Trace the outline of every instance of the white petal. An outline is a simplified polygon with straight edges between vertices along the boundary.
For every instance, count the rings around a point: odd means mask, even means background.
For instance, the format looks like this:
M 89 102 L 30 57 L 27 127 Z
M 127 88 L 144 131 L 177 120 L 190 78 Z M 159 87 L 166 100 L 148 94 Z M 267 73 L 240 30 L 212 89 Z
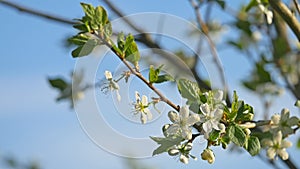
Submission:
M 152 114 L 148 108 L 145 108 L 144 110 L 146 114 L 149 121 L 153 120 L 152 119 Z
M 208 104 L 206 102 L 204 105 L 203 103 L 200 107 L 201 112 L 205 115 L 208 115 L 210 113 L 210 109 Z
M 110 71 L 105 71 L 105 73 L 104 74 L 107 80 L 111 80 L 112 79 L 112 75 Z
M 280 121 L 280 115 L 278 114 L 276 114 L 272 116 L 271 119 L 271 120 L 273 123 L 274 124 L 278 125 Z
M 223 114 L 223 110 L 221 109 L 215 109 L 217 110 L 213 111 L 213 115 L 214 119 L 219 120 L 222 118 Z
M 204 131 L 206 131 L 204 132 L 209 134 L 212 130 L 212 125 L 210 121 L 208 121 L 202 124 L 204 125 L 202 126 Z
M 219 121 L 211 121 L 211 122 L 213 129 L 218 130 L 220 130 L 219 126 L 217 125 L 219 125 Z
M 186 158 L 186 156 L 181 154 L 180 157 L 180 161 L 185 164 L 188 164 L 189 160 L 187 156 Z
M 192 132 L 190 128 L 186 127 L 182 127 L 181 130 L 182 128 L 182 137 L 186 139 L 187 140 L 193 139 L 192 138 Z
M 270 24 L 272 23 L 273 17 L 273 12 L 268 10 L 266 13 L 267 19 L 267 23 Z
M 226 128 L 224 124 L 223 123 L 219 123 L 218 126 L 218 127 L 222 134 L 223 133 L 224 133 Z
M 282 139 L 282 133 L 283 132 L 279 131 L 278 132 L 274 134 L 273 138 L 273 142 L 276 144 L 279 144 L 280 146 Z
M 217 90 L 214 94 L 214 99 L 217 101 L 221 101 L 223 98 L 223 91 L 219 90 Z
M 284 108 L 283 110 L 282 108 L 281 115 L 281 120 L 280 121 L 284 122 L 288 120 L 290 115 L 290 113 L 288 109 Z
M 171 111 L 168 113 L 168 116 L 171 122 L 175 123 L 175 122 L 179 121 L 179 118 L 178 113 Z
M 143 95 L 142 98 L 142 105 L 147 106 L 148 106 L 148 100 L 147 96 Z
M 193 114 L 188 117 L 186 125 L 189 126 L 191 126 L 200 121 L 200 116 L 197 114 Z
M 281 146 L 283 148 L 288 148 L 292 146 L 292 142 L 291 142 L 287 140 L 283 140 Z
M 145 114 L 143 113 L 141 113 L 141 115 L 140 119 L 143 125 L 144 124 L 147 122 L 147 118 Z
M 165 131 L 167 135 L 171 135 L 178 134 L 180 132 L 180 128 L 177 124 L 173 124 Z
M 267 151 L 267 155 L 269 159 L 274 159 L 274 158 L 276 154 L 276 152 L 274 148 L 269 148 Z
M 182 106 L 180 109 L 180 117 L 181 119 L 185 119 L 188 118 L 189 114 L 189 107 L 185 105 L 186 106 Z
M 289 158 L 289 154 L 287 153 L 285 149 L 280 149 L 278 150 L 277 151 L 278 155 L 284 160 L 287 160 Z

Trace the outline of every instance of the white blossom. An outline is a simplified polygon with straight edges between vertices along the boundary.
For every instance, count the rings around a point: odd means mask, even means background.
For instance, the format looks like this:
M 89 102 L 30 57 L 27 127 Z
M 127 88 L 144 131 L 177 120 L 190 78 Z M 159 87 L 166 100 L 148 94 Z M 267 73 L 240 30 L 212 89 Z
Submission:
M 266 15 L 268 25 L 269 24 L 271 24 L 273 19 L 273 12 L 268 9 L 262 4 L 260 0 L 256 0 L 258 4 L 258 8 Z
M 140 114 L 140 119 L 143 125 L 144 124 L 148 121 L 151 120 L 152 120 L 152 114 L 148 108 L 149 105 L 147 96 L 143 95 L 141 100 L 139 93 L 136 90 L 135 95 L 136 102 L 134 103 L 134 107 L 135 111 L 134 109 L 135 114 Z
M 294 131 L 292 128 L 292 126 L 294 126 L 298 124 L 299 123 L 299 119 L 298 118 L 294 116 L 295 117 L 290 117 L 290 113 L 288 109 L 282 109 L 281 114 L 276 114 L 271 117 L 271 127 L 270 131 L 274 133 L 281 131 L 283 136 L 285 137 L 294 132 Z
M 218 108 L 214 109 L 212 109 L 207 103 L 200 105 L 200 109 L 202 113 L 201 115 L 200 113 L 200 122 L 203 123 L 202 126 L 205 133 L 204 135 L 206 139 L 207 137 L 208 139 L 209 134 L 213 129 L 218 130 L 224 130 L 223 125 L 222 128 L 219 127 L 221 123 L 220 122 L 221 119 L 223 115 L 223 110 Z
M 267 155 L 269 159 L 274 159 L 276 155 L 278 155 L 284 160 L 288 159 L 289 156 L 287 152 L 286 153 L 286 148 L 293 146 L 291 142 L 286 140 L 282 140 L 282 133 L 283 132 L 279 131 L 273 135 L 273 139 L 266 139 L 262 140 L 262 145 L 266 147 L 267 147 Z
M 198 114 L 190 114 L 188 106 L 182 106 L 180 110 L 179 114 L 176 113 L 172 111 L 169 112 L 168 115 L 170 119 L 173 123 L 170 126 L 166 131 L 167 135 L 181 134 L 184 139 L 189 140 L 192 138 L 192 125 L 193 125 L 201 120 Z
M 107 86 L 103 87 L 103 89 L 108 89 L 110 91 L 115 91 L 116 95 L 118 101 L 121 101 L 121 97 L 119 93 L 119 86 L 117 82 L 113 80 L 113 79 L 112 75 L 110 71 L 105 71 L 104 74 L 107 81 L 108 81 Z

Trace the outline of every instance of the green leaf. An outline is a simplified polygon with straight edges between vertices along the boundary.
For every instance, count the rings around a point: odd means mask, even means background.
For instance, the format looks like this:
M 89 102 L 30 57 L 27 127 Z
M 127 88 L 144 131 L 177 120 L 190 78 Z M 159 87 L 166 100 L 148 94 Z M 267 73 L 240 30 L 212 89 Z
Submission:
M 157 83 L 162 83 L 168 81 L 175 81 L 175 80 L 172 76 L 168 74 L 163 74 L 165 75 L 159 75 L 156 81 L 154 82 Z
M 240 147 L 244 146 L 244 145 L 247 140 L 246 135 L 241 127 L 234 125 L 232 125 L 227 128 L 228 135 L 231 141 L 237 145 L 238 146 L 242 146 Z
M 134 36 L 131 34 L 130 34 L 126 37 L 125 44 L 123 51 L 125 52 L 125 56 L 126 60 L 127 60 L 135 65 L 137 64 L 137 63 L 140 59 L 140 53 L 139 53 L 137 45 L 135 41 L 134 40 Z
M 158 80 L 158 76 L 160 72 L 160 69 L 162 66 L 160 68 L 156 69 L 154 69 L 153 65 L 150 66 L 149 75 L 149 81 L 150 83 L 154 83 Z
M 238 110 L 237 115 L 235 119 L 236 122 L 251 121 L 253 119 L 254 115 L 253 107 L 247 104 L 244 104 L 243 100 L 242 102 L 241 100 L 241 105 L 239 109 Z
M 216 0 L 216 3 L 223 9 L 225 9 L 226 5 L 225 7 L 226 4 L 225 1 L 221 0 Z
M 178 91 L 179 91 L 182 97 L 188 99 L 189 102 L 198 102 L 200 99 L 200 90 L 197 83 L 186 79 L 179 79 L 177 82 Z
M 295 106 L 299 108 L 300 108 L 300 100 L 297 100 L 294 105 Z
M 252 34 L 251 28 L 249 27 L 251 27 L 251 23 L 248 21 L 242 20 L 238 20 L 235 25 L 237 25 L 235 26 L 244 32 L 249 36 L 253 35 Z
M 152 155 L 154 156 L 155 155 L 160 154 L 169 150 L 172 146 L 180 144 L 183 139 L 181 136 L 173 135 L 174 136 L 165 137 L 167 138 L 153 137 L 149 137 L 158 144 L 160 144 L 160 146 L 155 150 L 154 150 Z
M 52 87 L 59 89 L 61 91 L 62 91 L 67 88 L 68 84 L 61 78 L 53 78 L 55 79 L 48 78 L 48 81 Z
M 299 148 L 300 150 L 300 138 L 298 138 L 297 144 L 297 148 Z
M 219 138 L 220 134 L 220 131 L 214 130 L 209 134 L 209 140 L 214 141 L 215 141 Z
M 246 5 L 245 11 L 247 12 L 252 8 L 258 5 L 258 4 L 257 0 L 251 0 L 247 6 Z
M 93 18 L 95 14 L 95 10 L 93 6 L 91 4 L 81 3 L 80 3 L 83 9 L 86 16 L 91 19 Z
M 258 138 L 254 136 L 250 136 L 250 139 L 249 137 L 246 149 L 250 154 L 250 155 L 254 156 L 258 154 L 260 152 L 261 146 Z
M 74 50 L 72 51 L 72 55 L 74 58 L 79 57 L 85 56 L 89 55 L 98 44 L 97 40 L 95 39 L 90 39 L 83 45 L 81 45 Z
M 84 34 L 79 34 L 77 35 L 72 37 L 68 39 L 69 41 L 70 42 L 76 45 L 82 46 L 83 45 L 88 41 L 89 37 Z

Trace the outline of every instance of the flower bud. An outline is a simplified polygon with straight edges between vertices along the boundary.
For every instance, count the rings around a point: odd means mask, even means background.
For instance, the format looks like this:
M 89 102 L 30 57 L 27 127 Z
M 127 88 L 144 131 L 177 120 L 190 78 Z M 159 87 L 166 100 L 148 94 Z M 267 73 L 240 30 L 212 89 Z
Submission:
M 280 120 L 280 115 L 278 114 L 276 114 L 272 116 L 271 119 L 272 123 L 275 124 L 279 124 Z
M 212 164 L 215 160 L 215 157 L 213 151 L 210 149 L 206 149 L 201 153 L 201 157 L 203 160 L 207 160 L 208 162 L 208 163 Z
M 218 129 L 219 128 L 221 133 L 225 133 L 225 129 L 226 129 L 225 125 L 223 123 L 219 123 L 218 125 Z
M 170 149 L 169 151 L 168 149 L 168 154 L 171 156 L 175 156 L 179 154 L 179 150 L 177 149 Z
M 251 130 L 247 128 L 245 129 L 244 130 L 247 136 L 248 134 L 248 137 L 251 133 Z
M 185 151 L 190 151 L 192 149 L 193 143 L 189 142 L 189 144 L 188 142 L 184 148 Z
M 168 116 L 171 122 L 173 122 L 173 123 L 177 121 L 178 117 L 179 118 L 177 113 L 173 111 L 170 111 L 168 114 Z
M 185 164 L 188 164 L 189 160 L 187 156 L 186 158 L 186 156 L 181 154 L 180 157 L 180 161 Z

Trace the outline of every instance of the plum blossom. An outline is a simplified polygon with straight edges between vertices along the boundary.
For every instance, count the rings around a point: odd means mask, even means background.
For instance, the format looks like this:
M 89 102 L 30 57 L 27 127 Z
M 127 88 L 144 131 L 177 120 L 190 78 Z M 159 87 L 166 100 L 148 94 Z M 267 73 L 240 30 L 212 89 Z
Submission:
M 272 139 L 266 139 L 262 140 L 262 145 L 266 147 L 268 147 L 267 150 L 267 155 L 269 159 L 274 159 L 276 155 L 278 155 L 284 160 L 288 159 L 289 155 L 286 151 L 286 147 L 287 148 L 292 146 L 292 143 L 290 141 L 284 140 L 282 138 L 282 133 L 283 132 L 279 131 L 278 132 L 274 134 Z
M 149 106 L 148 100 L 147 96 L 143 95 L 141 100 L 139 93 L 136 90 L 135 94 L 136 102 L 132 104 L 134 104 L 134 114 L 139 114 L 140 112 L 140 119 L 143 125 L 144 124 L 148 121 L 146 120 L 152 120 L 152 114 L 148 108 Z
M 165 131 L 167 135 L 181 134 L 184 139 L 189 140 L 192 138 L 192 125 L 193 125 L 201 120 L 198 114 L 190 114 L 189 109 L 189 107 L 185 105 L 181 107 L 179 114 L 172 111 L 171 111 L 168 113 L 169 119 L 173 122 L 166 131 Z
M 104 89 L 108 89 L 110 91 L 115 91 L 117 98 L 118 101 L 121 101 L 121 97 L 119 93 L 119 87 L 118 83 L 114 80 L 113 81 L 112 75 L 110 71 L 105 71 L 104 75 L 105 75 L 106 80 L 108 81 L 107 86 L 103 87 L 102 91 Z
M 213 129 L 218 130 L 224 130 L 224 127 L 220 121 L 223 115 L 223 110 L 218 108 L 214 109 L 212 109 L 207 103 L 200 105 L 200 109 L 202 113 L 201 115 L 200 113 L 200 122 L 203 123 L 202 126 L 205 133 L 204 135 L 206 139 L 207 138 L 209 137 L 209 134 Z
M 271 127 L 270 131 L 274 133 L 281 131 L 283 136 L 285 137 L 289 135 L 290 134 L 294 133 L 294 131 L 292 128 L 292 126 L 294 126 L 298 124 L 299 122 L 299 120 L 296 116 L 290 117 L 290 113 L 288 109 L 282 109 L 281 114 L 276 114 L 271 117 Z

